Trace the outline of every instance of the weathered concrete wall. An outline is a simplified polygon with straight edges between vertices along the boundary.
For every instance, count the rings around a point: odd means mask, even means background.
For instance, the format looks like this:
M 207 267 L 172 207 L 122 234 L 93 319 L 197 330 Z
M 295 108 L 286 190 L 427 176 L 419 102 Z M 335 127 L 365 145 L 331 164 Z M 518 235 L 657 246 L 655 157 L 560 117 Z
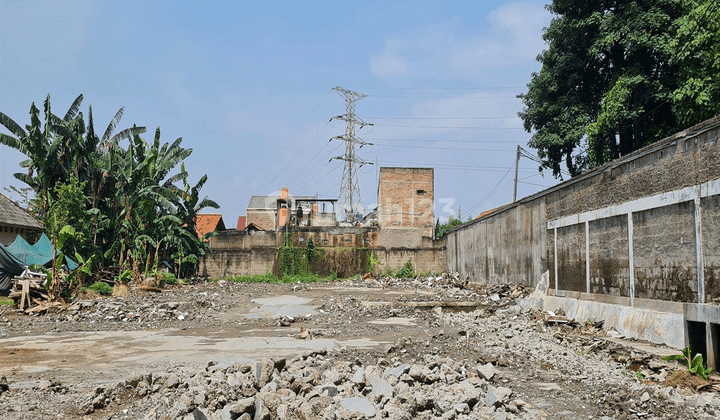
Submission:
M 694 206 L 692 202 L 684 202 L 679 204 L 633 213 L 634 236 L 635 296 L 639 298 L 669 300 L 683 302 L 697 302 L 698 298 L 695 255 Z
M 702 212 L 702 240 L 704 269 L 705 297 L 705 302 L 711 302 L 715 299 L 720 297 L 720 195 L 714 195 L 716 196 L 706 197 L 701 200 Z
M 585 229 L 584 224 L 578 224 L 558 229 L 557 236 L 557 248 L 558 270 L 557 289 L 579 292 L 583 292 L 587 291 L 586 276 Z M 551 286 L 555 282 L 554 273 L 551 277 Z M 554 256 L 551 256 L 554 264 Z
M 540 199 L 532 199 L 493 214 L 452 231 L 446 236 L 448 269 L 469 276 L 471 281 L 486 283 L 514 282 L 535 285 L 546 266 L 547 231 L 545 227 L 545 208 L 544 201 Z
M 334 227 L 330 228 L 308 227 L 294 227 L 289 230 L 292 243 L 298 247 L 305 247 L 311 238 L 315 247 L 327 250 L 327 261 L 312 265 L 313 269 L 321 275 L 327 275 L 333 272 L 341 276 L 348 276 L 365 272 L 367 267 L 367 255 L 373 252 L 382 263 L 380 270 L 387 268 L 396 270 L 404 265 L 408 260 L 412 262 L 417 272 L 441 272 L 446 270 L 445 246 L 443 240 L 435 240 L 419 237 L 411 243 L 407 242 L 409 231 L 419 233 L 420 229 L 392 229 L 388 233 L 376 227 Z M 262 274 L 271 271 L 277 271 L 277 252 L 284 242 L 284 232 L 252 231 L 227 231 L 210 238 L 211 253 L 200 262 L 200 275 L 216 278 Z M 380 245 L 380 238 L 383 234 L 387 242 L 386 246 Z
M 580 317 L 592 314 L 605 316 L 625 331 L 636 331 L 629 335 L 679 346 L 678 331 L 683 331 L 682 305 L 697 305 L 699 313 L 716 313 L 704 311 L 705 303 L 720 296 L 720 124 L 720 117 L 707 121 L 608 164 L 451 231 L 447 236 L 448 266 L 481 282 L 507 281 L 534 284 L 544 270 L 550 271 L 550 296 L 556 296 L 554 303 Z M 538 207 L 543 204 L 544 213 L 535 220 L 543 224 L 542 241 L 526 241 L 526 248 L 517 248 L 524 235 L 519 230 L 507 229 L 514 216 Z M 523 274 L 514 277 L 506 274 L 507 269 L 490 261 L 514 249 L 520 249 L 513 262 L 518 266 L 533 266 L 533 271 L 516 270 Z M 663 322 L 648 322 L 653 313 Z M 702 322 L 720 323 L 720 318 L 708 321 L 703 318 Z M 576 299 L 588 301 L 580 306 Z
M 590 293 L 617 296 L 629 297 L 630 293 L 629 275 L 628 270 L 629 265 L 628 256 L 628 229 L 627 216 L 622 215 L 589 222 L 590 278 Z
M 405 248 L 410 249 L 422 247 L 422 228 L 382 228 L 379 233 L 379 237 L 378 246 L 385 248 Z

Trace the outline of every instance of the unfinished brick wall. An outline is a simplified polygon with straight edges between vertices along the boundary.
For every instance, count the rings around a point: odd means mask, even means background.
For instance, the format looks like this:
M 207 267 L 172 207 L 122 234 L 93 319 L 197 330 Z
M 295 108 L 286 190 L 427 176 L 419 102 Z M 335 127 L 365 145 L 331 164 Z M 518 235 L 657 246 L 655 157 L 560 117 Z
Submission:
M 275 211 L 271 210 L 260 209 L 256 210 L 247 209 L 247 224 L 253 223 L 257 226 L 265 230 L 270 231 L 275 230 L 276 226 L 275 225 Z
M 399 228 L 404 227 L 421 228 L 423 236 L 433 237 L 434 227 L 434 170 L 430 168 L 402 168 L 382 167 L 380 171 L 378 193 L 378 223 L 381 228 Z

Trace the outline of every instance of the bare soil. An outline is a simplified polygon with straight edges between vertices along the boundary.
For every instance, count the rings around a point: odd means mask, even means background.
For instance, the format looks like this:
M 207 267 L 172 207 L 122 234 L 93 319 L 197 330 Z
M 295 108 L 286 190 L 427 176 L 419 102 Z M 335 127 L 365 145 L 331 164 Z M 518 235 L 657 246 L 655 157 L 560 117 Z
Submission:
M 508 287 L 497 289 L 464 287 L 451 279 L 438 277 L 415 280 L 380 279 L 308 284 L 202 283 L 165 288 L 161 293 L 141 291 L 131 287 L 126 297 L 99 297 L 79 301 L 63 309 L 37 316 L 22 315 L 10 307 L 0 307 L 0 377 L 5 376 L 8 390 L 3 392 L 0 382 L 0 411 L 3 419 L 46 418 L 130 419 L 148 400 L 129 392 L 125 398 L 118 397 L 106 406 L 87 414 L 84 407 L 99 387 L 123 382 L 140 371 L 158 375 L 204 369 L 208 362 L 230 365 L 269 357 L 290 359 L 299 354 L 322 350 L 332 359 L 364 365 L 424 363 L 430 356 L 451 359 L 469 368 L 489 363 L 499 371 L 492 383 L 512 388 L 514 396 L 533 410 L 515 413 L 516 418 L 576 419 L 625 418 L 709 419 L 720 415 L 720 403 L 715 392 L 697 393 L 697 378 L 680 371 L 670 375 L 671 366 L 657 356 L 670 350 L 644 342 L 640 351 L 632 342 L 605 338 L 601 330 L 547 324 L 533 311 L 522 310 L 516 304 L 524 291 Z M 656 384 L 641 381 L 629 367 L 634 365 Z

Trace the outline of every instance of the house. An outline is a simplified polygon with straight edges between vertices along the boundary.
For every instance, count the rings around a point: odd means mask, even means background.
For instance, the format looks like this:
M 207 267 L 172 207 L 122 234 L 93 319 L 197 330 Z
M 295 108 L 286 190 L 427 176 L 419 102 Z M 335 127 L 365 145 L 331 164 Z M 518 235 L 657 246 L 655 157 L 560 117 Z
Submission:
M 248 226 L 252 224 L 266 231 L 274 231 L 286 226 L 322 226 L 326 227 L 335 226 L 336 222 L 335 215 L 335 205 L 338 199 L 323 199 L 312 196 L 290 196 L 287 187 L 282 187 L 280 196 L 252 196 L 246 210 L 246 222 Z
M 34 231 L 39 232 L 44 230 L 44 225 L 27 211 L 2 194 L 0 194 L 0 243 L 10 243 L 19 235 L 26 239 L 29 232 Z
M 211 232 L 220 231 L 225 231 L 226 229 L 223 219 L 221 214 L 198 214 L 196 218 L 196 230 L 199 238 L 201 238 L 205 235 Z

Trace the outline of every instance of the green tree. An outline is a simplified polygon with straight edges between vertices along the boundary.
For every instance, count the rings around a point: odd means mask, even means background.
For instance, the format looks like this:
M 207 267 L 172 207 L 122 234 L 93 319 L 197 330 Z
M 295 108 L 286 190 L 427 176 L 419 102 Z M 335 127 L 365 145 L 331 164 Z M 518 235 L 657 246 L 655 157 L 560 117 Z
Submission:
M 87 123 L 79 109 L 83 96 L 79 95 L 62 119 L 51 112 L 49 95 L 44 103 L 44 121 L 40 117 L 40 111 L 32 104 L 30 124 L 24 129 L 5 114 L 0 113 L 0 122 L 11 134 L 0 133 L 0 143 L 18 150 L 28 158 L 20 164 L 27 172 L 14 175 L 33 189 L 40 208 L 38 214 L 45 222 L 53 241 L 60 243 L 68 255 L 75 255 L 87 275 L 92 264 L 117 265 L 134 268 L 133 276 L 139 278 L 141 270 L 155 269 L 161 258 L 176 258 L 182 272 L 191 273 L 199 259 L 207 250 L 207 246 L 195 232 L 195 217 L 202 208 L 219 206 L 207 197 L 200 199 L 200 191 L 208 177 L 203 175 L 195 186 L 190 186 L 183 162 L 193 151 L 182 147 L 181 137 L 170 143 L 161 143 L 159 127 L 151 144 L 140 137 L 145 128 L 135 126 L 113 133 L 124 112 L 123 107 L 116 113 L 101 138 L 95 131 L 92 108 L 88 109 Z M 120 143 L 128 139 L 127 148 Z M 175 185 L 182 180 L 183 188 Z
M 680 72 L 677 88 L 672 92 L 672 100 L 679 123 L 682 127 L 687 127 L 720 114 L 720 10 L 720 4 L 713 0 L 705 0 L 697 3 L 691 11 L 676 22 L 677 32 L 670 45 L 677 61 Z
M 463 223 L 459 215 L 456 219 L 453 215 L 450 215 L 447 222 L 441 225 L 438 218 L 438 224 L 436 228 L 436 238 L 439 238 L 445 235 L 449 231 L 453 228 L 457 226 L 462 225 Z
M 697 70 L 683 65 L 680 44 L 691 44 L 696 51 L 709 46 L 709 52 L 700 58 L 685 54 L 685 59 L 707 66 L 717 54 L 717 30 L 697 18 L 701 10 L 696 2 L 685 0 L 633 1 L 601 1 L 556 0 L 546 7 L 554 16 L 543 36 L 549 47 L 537 57 L 542 64 L 541 72 L 532 74 L 527 93 L 520 95 L 524 106 L 519 114 L 527 131 L 533 133 L 529 145 L 537 150 L 545 168 L 551 168 L 556 177 L 561 176 L 561 163 L 565 163 L 572 176 L 628 153 L 671 134 L 692 120 L 713 114 L 712 108 L 703 113 L 681 109 L 716 93 L 694 95 L 691 87 L 696 81 Z M 716 88 L 717 73 L 709 69 L 702 82 L 709 92 Z M 703 27 L 703 31 L 694 31 L 694 22 Z M 690 113 L 694 118 L 682 118 L 683 113 Z M 686 41 L 679 41 L 684 32 Z

